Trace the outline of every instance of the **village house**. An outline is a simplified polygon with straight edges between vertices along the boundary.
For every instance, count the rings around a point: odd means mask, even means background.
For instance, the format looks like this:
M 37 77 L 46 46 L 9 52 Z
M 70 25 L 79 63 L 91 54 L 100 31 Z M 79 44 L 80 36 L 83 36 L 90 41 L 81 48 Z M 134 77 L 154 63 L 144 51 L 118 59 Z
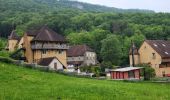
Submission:
M 8 42 L 7 45 L 5 49 L 11 52 L 15 51 L 18 47 L 18 44 L 20 40 L 20 37 L 16 34 L 15 30 L 14 32 L 13 30 L 8 38 Z
M 66 68 L 65 65 L 64 65 L 60 62 L 61 61 L 57 59 L 59 58 L 54 57 L 51 57 L 47 58 L 42 58 L 38 63 L 38 65 L 45 66 L 49 68 L 49 70 L 64 70 Z
M 86 45 L 75 45 L 77 46 L 72 46 L 68 49 L 67 54 L 67 60 L 68 66 L 72 66 L 76 67 L 81 66 L 85 66 L 96 65 L 98 63 L 96 53 L 91 48 Z
M 139 51 L 133 44 L 133 49 L 132 51 L 132 47 L 129 54 L 130 64 L 132 67 L 134 62 L 134 65 L 141 64 L 149 64 L 155 71 L 157 77 L 159 77 L 170 76 L 170 41 L 160 40 L 145 40 L 139 49 Z M 133 54 L 132 52 L 133 50 Z
M 24 55 L 26 59 L 26 62 L 31 63 L 36 63 L 42 65 L 43 65 L 45 61 L 45 63 L 45 67 L 46 65 L 50 65 L 50 69 L 51 68 L 61 69 L 59 68 L 61 68 L 61 64 L 62 65 L 64 69 L 67 65 L 66 56 L 66 51 L 68 48 L 67 42 L 65 38 L 59 34 L 50 29 L 46 26 L 43 26 L 40 30 L 34 31 L 28 31 L 24 34 L 23 39 L 23 44 L 22 46 L 24 50 Z M 48 62 L 46 62 L 46 61 L 50 61 Z M 52 65 L 49 64 L 54 64 Z

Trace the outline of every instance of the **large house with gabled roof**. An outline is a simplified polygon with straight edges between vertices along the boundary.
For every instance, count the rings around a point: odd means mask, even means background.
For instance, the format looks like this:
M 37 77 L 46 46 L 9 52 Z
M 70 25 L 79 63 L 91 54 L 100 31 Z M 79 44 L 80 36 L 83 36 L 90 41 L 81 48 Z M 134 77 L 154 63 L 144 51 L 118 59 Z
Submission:
M 56 57 L 59 62 L 61 62 L 63 66 L 67 66 L 66 55 L 66 51 L 68 48 L 67 42 L 65 38 L 61 35 L 55 32 L 46 26 L 44 26 L 39 30 L 33 31 L 29 31 L 25 32 L 24 36 L 23 37 L 23 47 L 25 51 L 24 52 L 26 53 L 24 53 L 26 60 L 26 62 L 31 63 L 38 63 L 43 60 L 41 59 L 47 58 Z
M 129 53 L 130 65 L 132 66 L 134 62 L 135 66 L 137 64 L 144 64 L 142 63 L 149 64 L 154 70 L 155 68 L 156 75 L 157 77 L 170 76 L 170 41 L 162 40 L 145 40 L 142 44 L 140 48 L 139 49 L 135 48 L 133 48 L 133 52 L 134 51 L 132 54 L 132 48 Z M 133 58 L 132 56 L 133 53 Z

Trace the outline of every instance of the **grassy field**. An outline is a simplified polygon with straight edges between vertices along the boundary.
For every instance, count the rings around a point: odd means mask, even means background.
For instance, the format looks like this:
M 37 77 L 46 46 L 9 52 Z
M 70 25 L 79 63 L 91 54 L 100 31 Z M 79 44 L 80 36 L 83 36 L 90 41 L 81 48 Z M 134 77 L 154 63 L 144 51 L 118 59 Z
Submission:
M 116 81 L 98 80 L 79 78 L 71 77 L 58 74 L 54 73 L 43 72 L 36 70 L 25 68 L 22 67 L 9 64 L 1 63 L 0 61 L 0 100 L 55 100 L 59 99 L 64 100 L 119 100 L 123 99 L 130 100 L 166 100 L 170 99 L 170 84 L 146 83 L 133 83 Z

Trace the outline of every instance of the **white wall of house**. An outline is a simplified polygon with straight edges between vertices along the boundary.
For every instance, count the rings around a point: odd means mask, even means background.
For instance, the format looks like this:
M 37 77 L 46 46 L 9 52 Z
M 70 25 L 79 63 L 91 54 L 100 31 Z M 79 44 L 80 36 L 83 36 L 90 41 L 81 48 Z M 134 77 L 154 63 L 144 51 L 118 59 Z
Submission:
M 49 68 L 52 70 L 60 70 L 64 69 L 62 63 L 59 63 L 61 62 L 56 59 L 52 59 L 54 60 L 49 64 Z M 55 62 L 57 66 L 57 69 L 55 69 Z
M 84 63 L 89 66 L 90 65 L 96 65 L 97 63 L 97 57 L 95 52 L 86 52 L 85 55 L 85 62 Z

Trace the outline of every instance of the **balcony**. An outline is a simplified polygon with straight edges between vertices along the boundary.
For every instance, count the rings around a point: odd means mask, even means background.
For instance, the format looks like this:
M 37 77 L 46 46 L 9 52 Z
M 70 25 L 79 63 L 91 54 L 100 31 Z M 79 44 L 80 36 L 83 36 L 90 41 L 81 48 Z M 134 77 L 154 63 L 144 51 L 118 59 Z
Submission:
M 45 45 L 39 44 L 32 44 L 31 48 L 34 49 L 69 49 L 69 46 L 65 44 L 60 44 L 62 45 L 58 44 L 43 44 Z

